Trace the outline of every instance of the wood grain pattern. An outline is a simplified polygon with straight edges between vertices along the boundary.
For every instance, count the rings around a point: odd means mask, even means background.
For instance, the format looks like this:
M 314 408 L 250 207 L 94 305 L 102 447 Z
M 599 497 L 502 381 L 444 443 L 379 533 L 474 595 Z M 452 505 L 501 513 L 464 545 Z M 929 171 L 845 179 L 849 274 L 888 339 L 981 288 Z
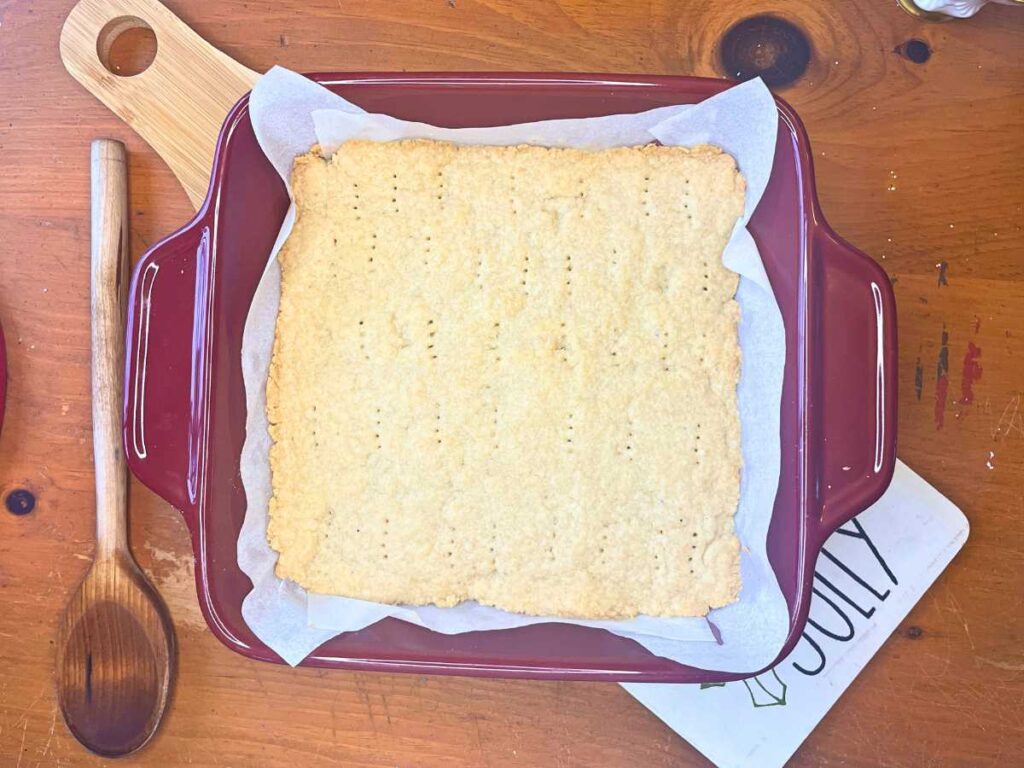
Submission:
M 91 252 L 92 414 L 96 495 L 96 559 L 67 606 L 57 636 L 56 685 L 58 703 L 68 728 L 84 745 L 97 754 L 115 756 L 131 753 L 145 744 L 155 732 L 168 702 L 173 666 L 173 628 L 165 606 L 135 562 L 128 547 L 127 472 L 121 441 L 121 420 L 124 361 L 124 328 L 128 275 L 127 230 L 128 219 L 127 160 L 123 143 L 102 139 L 91 143 Z
M 900 456 L 965 510 L 973 525 L 968 545 L 797 754 L 795 766 L 1012 765 L 1024 747 L 1023 579 L 1019 564 L 1024 538 L 1024 166 L 1024 16 L 1016 9 L 990 6 L 971 21 L 929 25 L 880 0 L 779 0 L 767 6 L 716 0 L 609 0 L 600 4 L 572 0 L 398 0 L 392 2 L 169 0 L 170 8 L 206 39 L 256 72 L 278 63 L 299 70 L 576 70 L 721 75 L 718 42 L 736 21 L 764 9 L 796 23 L 812 43 L 806 73 L 780 92 L 801 113 L 814 147 L 819 194 L 825 214 L 840 234 L 879 260 L 895 281 L 900 321 Z M 0 309 L 10 360 L 8 414 L 0 440 L 0 492 L 28 488 L 39 503 L 24 517 L 0 513 L 0 765 L 95 766 L 105 762 L 83 752 L 60 723 L 51 680 L 57 617 L 91 557 L 93 488 L 88 409 L 88 142 L 97 135 L 116 135 L 129 145 L 133 258 L 189 218 L 193 207 L 170 171 L 145 143 L 63 72 L 56 44 L 70 2 L 0 4 L 0 156 L 3 162 Z M 168 601 L 180 642 L 180 675 L 174 701 L 157 738 L 128 765 L 265 766 L 684 766 L 708 763 L 614 685 L 430 678 L 298 670 L 247 662 L 225 650 L 205 629 L 195 597 L 187 533 L 177 513 L 132 483 L 133 549 Z M 949 367 L 944 425 L 936 430 L 935 406 L 942 328 L 946 326 Z M 962 403 L 963 359 L 971 342 L 983 351 L 972 403 Z M 918 65 L 894 51 L 912 37 L 928 43 L 932 56 Z M 914 383 L 918 358 L 922 370 L 920 400 Z

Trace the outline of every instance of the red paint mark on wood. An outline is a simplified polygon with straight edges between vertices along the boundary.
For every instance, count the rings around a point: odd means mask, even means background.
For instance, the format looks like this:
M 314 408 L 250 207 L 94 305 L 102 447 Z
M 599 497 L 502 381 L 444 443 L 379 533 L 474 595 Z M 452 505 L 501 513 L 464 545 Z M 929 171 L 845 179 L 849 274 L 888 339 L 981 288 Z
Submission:
M 973 384 L 982 377 L 982 368 L 979 362 L 982 350 L 973 343 L 969 341 L 963 362 L 961 385 L 961 393 L 960 404 L 972 404 L 974 397 Z
M 943 327 L 936 371 L 936 389 L 934 409 L 934 419 L 937 431 L 944 427 L 944 420 L 948 390 L 949 353 L 948 348 L 948 332 Z

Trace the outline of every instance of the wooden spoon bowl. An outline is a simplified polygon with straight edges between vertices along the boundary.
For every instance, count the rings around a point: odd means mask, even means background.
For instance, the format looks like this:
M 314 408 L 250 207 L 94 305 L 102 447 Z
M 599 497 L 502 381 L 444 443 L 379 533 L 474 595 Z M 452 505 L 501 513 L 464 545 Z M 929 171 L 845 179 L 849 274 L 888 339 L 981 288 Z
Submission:
M 95 562 L 67 607 L 59 636 L 57 667 L 59 705 L 66 723 L 76 738 L 94 752 L 106 756 L 123 755 L 141 748 L 154 733 L 168 702 L 174 654 L 172 626 L 165 607 L 144 575 L 130 558 L 117 555 Z

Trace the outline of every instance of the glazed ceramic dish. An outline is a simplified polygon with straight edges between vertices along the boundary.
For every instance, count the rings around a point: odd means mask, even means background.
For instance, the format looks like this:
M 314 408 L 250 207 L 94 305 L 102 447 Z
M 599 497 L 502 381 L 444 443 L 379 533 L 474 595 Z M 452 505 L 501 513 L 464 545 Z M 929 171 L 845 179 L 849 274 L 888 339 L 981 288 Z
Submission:
M 125 389 L 125 445 L 129 466 L 139 479 L 184 513 L 193 540 L 198 598 L 211 631 L 230 648 L 253 659 L 280 661 L 250 630 L 241 616 L 242 600 L 252 587 L 236 561 L 236 542 L 246 509 L 238 468 L 246 417 L 240 354 L 242 331 L 251 300 L 289 204 L 285 187 L 255 141 L 245 96 L 228 114 L 219 139 L 207 199 L 192 222 L 151 249 L 136 267 L 131 285 Z M 889 483 L 895 462 L 896 356 L 895 302 L 889 280 L 876 263 L 838 238 L 824 221 L 816 201 L 809 142 L 792 108 L 779 100 L 779 129 L 772 177 L 750 224 L 783 316 L 787 349 L 781 407 L 781 474 L 768 540 L 769 558 L 787 600 L 791 628 L 780 658 L 798 641 L 807 616 L 814 565 L 822 543 L 833 530 L 877 500 Z M 745 676 L 687 667 L 653 655 L 631 641 L 597 629 L 557 624 L 446 636 L 389 618 L 368 628 L 331 639 L 306 658 L 305 665 L 356 669 L 531 678 L 684 683 L 722 681 Z M 692 78 L 572 75 L 318 75 L 311 78 L 367 110 L 448 127 L 488 126 L 538 120 L 597 116 L 700 101 L 731 86 L 729 81 Z

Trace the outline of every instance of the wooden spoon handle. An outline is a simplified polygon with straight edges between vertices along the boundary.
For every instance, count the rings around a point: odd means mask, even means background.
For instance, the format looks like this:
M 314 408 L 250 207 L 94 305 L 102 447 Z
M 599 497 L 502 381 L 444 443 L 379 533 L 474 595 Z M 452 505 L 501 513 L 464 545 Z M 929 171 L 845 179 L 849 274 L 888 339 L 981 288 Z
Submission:
M 168 164 L 198 209 L 204 199 L 209 185 L 212 158 L 221 125 L 230 107 L 251 88 L 259 75 L 211 46 L 157 0 L 81 0 L 71 10 L 61 31 L 60 55 L 68 72 L 146 140 Z M 152 28 L 157 40 L 157 53 L 149 67 L 132 77 L 113 74 L 103 63 L 114 40 L 126 29 L 142 26 Z
M 97 505 L 97 560 L 127 550 L 127 489 L 122 437 L 122 410 L 124 355 L 124 322 L 128 277 L 127 159 L 124 145 L 114 140 L 101 139 L 93 141 L 91 148 L 91 276 L 93 440 Z

